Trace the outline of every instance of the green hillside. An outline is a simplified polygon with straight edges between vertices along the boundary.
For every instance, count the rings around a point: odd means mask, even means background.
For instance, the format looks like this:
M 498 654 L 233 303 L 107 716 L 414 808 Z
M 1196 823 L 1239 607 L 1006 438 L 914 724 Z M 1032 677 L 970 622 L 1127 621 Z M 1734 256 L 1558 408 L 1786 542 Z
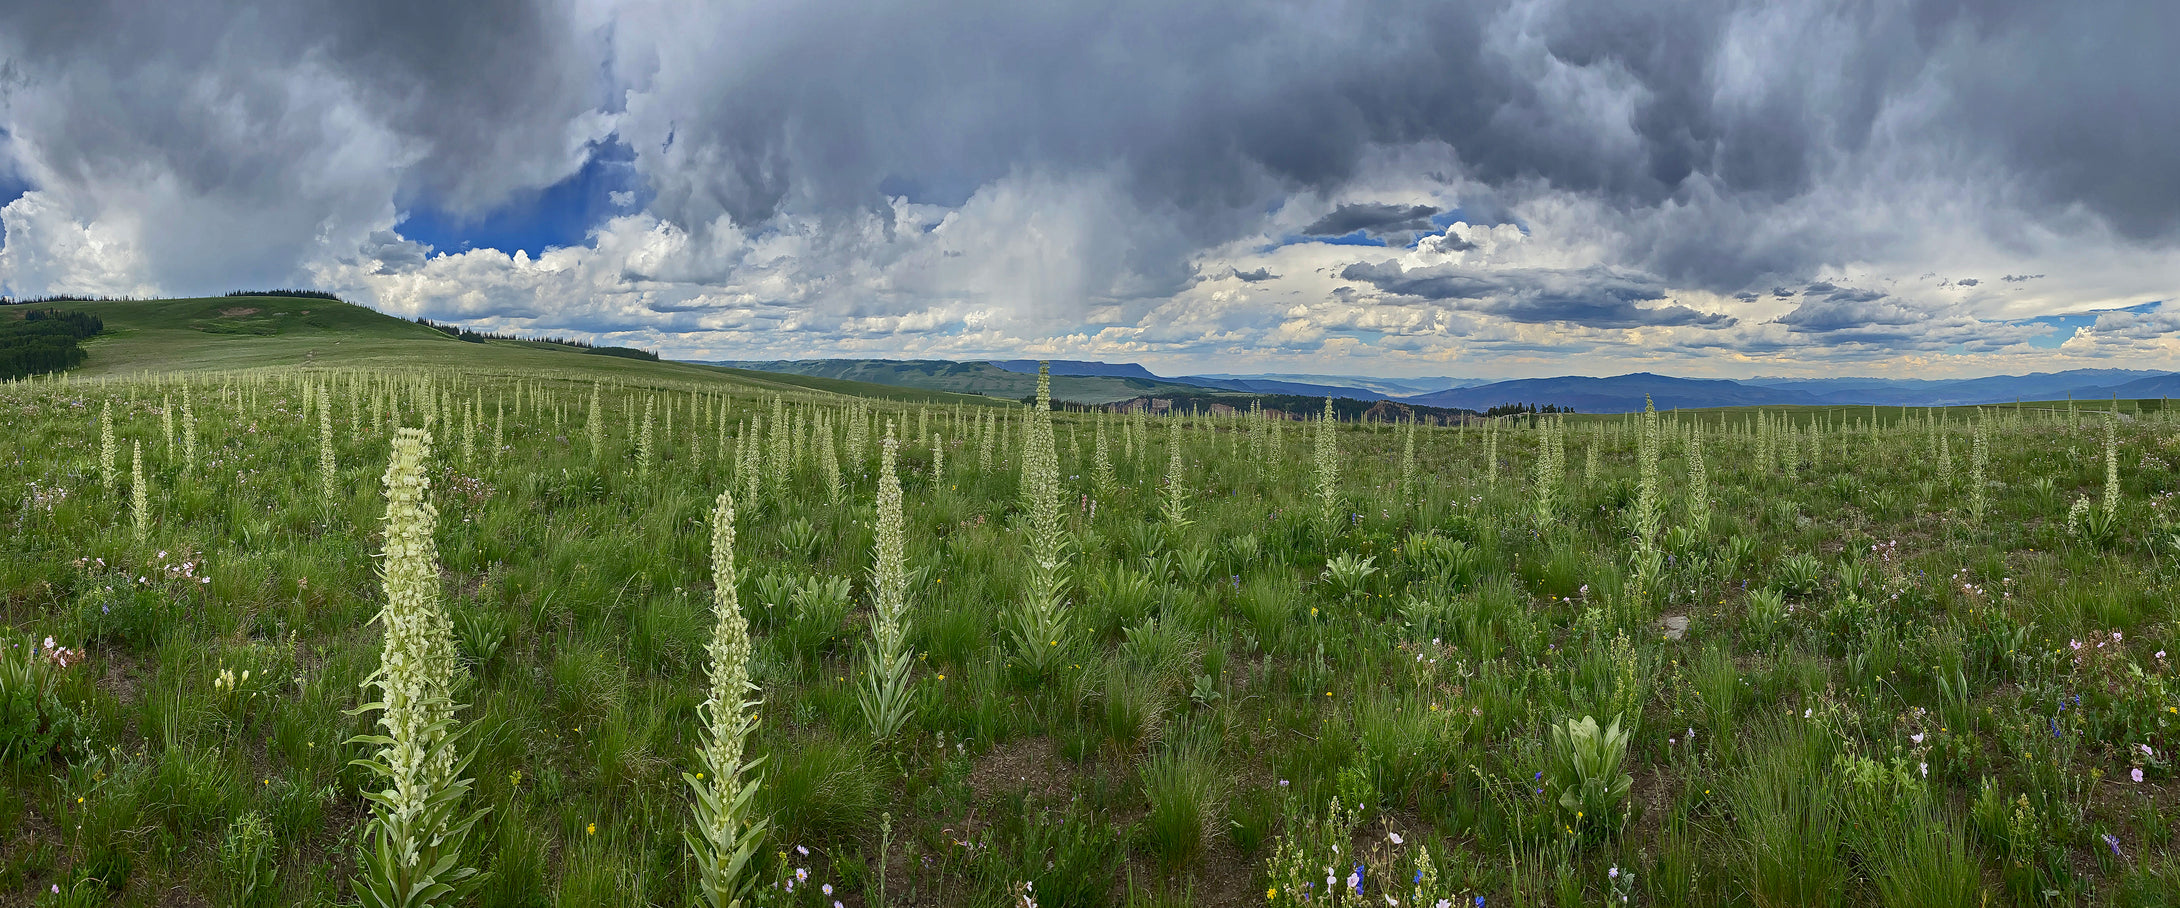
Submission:
M 82 377 L 232 370 L 311 365 L 387 370 L 458 367 L 466 370 L 647 383 L 726 381 L 761 389 L 817 391 L 907 401 L 951 402 L 981 398 L 823 377 L 767 373 L 686 363 L 660 362 L 591 353 L 579 348 L 539 341 L 488 340 L 481 343 L 459 340 L 435 329 L 354 304 L 309 298 L 254 296 L 55 303 L 50 307 L 90 313 L 104 320 L 106 331 L 85 343 L 90 358 L 70 374 Z M 0 317 L 21 317 L 0 309 Z
M 736 362 L 731 365 L 772 373 L 817 376 L 876 384 L 1020 400 L 1035 393 L 1035 374 L 1012 372 L 986 362 L 957 362 L 938 360 L 827 359 L 790 361 Z M 1148 395 L 1204 394 L 1206 389 L 1196 386 L 1113 376 L 1053 376 L 1051 388 L 1053 399 L 1075 403 L 1106 404 Z M 1237 395 L 1245 401 L 1249 395 Z

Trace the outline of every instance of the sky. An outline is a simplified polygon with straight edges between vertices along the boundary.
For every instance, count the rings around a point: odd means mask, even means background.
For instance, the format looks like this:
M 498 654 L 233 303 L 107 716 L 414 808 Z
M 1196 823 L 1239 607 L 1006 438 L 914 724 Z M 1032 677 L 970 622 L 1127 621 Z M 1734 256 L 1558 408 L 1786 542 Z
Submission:
M 2180 53 L 2180 5 L 2164 0 L 1668 0 L 916 2 L 607 0 L 430 2 L 29 0 L 0 5 L 0 294 L 208 295 L 243 288 L 318 287 L 393 314 L 644 347 L 681 359 L 1037 357 L 1139 362 L 1165 374 L 1218 371 L 1494 378 L 1571 374 L 1962 376 L 2094 367 L 2180 368 Z

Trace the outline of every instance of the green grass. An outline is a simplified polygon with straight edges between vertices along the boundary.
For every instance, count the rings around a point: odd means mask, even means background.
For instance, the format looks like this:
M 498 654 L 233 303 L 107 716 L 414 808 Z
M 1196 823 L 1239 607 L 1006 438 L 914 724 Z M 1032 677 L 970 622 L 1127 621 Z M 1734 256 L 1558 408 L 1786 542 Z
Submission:
M 1571 419 L 1557 507 L 1539 515 L 1529 496 L 1540 433 L 1525 422 L 1502 423 L 1490 476 L 1482 427 L 1421 429 L 1416 445 L 1421 488 L 1400 491 L 1403 431 L 1378 424 L 1339 427 L 1341 508 L 1321 518 L 1308 425 L 1269 427 L 1239 418 L 1190 420 L 1180 433 L 1190 524 L 1161 519 L 1170 434 L 1160 418 L 1057 416 L 1071 632 L 1051 673 L 1027 671 L 1004 632 L 1028 582 L 1019 411 L 839 395 L 725 372 L 504 343 L 477 345 L 324 301 L 280 300 L 268 334 L 207 333 L 191 325 L 248 299 L 112 305 L 89 371 L 0 389 L 0 626 L 11 667 L 0 735 L 41 744 L 0 761 L 0 905 L 109 904 L 343 904 L 366 808 L 354 710 L 379 659 L 377 558 L 389 429 L 439 411 L 431 475 L 444 592 L 466 668 L 473 805 L 492 809 L 470 838 L 484 905 L 688 904 L 694 883 L 682 841 L 711 620 L 707 516 L 720 488 L 737 489 L 742 606 L 751 619 L 761 718 L 750 752 L 765 759 L 756 808 L 773 822 L 759 861 L 766 904 L 870 904 L 882 867 L 891 905 L 1087 905 L 1297 905 L 1289 885 L 1364 882 L 1366 903 L 1602 904 L 1623 892 L 1656 905 L 2156 905 L 2177 875 L 2180 726 L 2180 419 L 2152 409 L 2120 425 L 2116 532 L 2097 540 L 2065 525 L 2069 504 L 2105 488 L 2101 418 L 2084 411 L 1993 408 L 1986 517 L 1967 515 L 1968 428 L 1960 411 L 1917 412 L 1873 426 L 1851 407 L 1800 419 L 1789 465 L 1782 431 L 1739 411 L 1701 417 L 1713 517 L 1708 533 L 1686 526 L 1686 419 L 1665 418 L 1657 488 L 1665 525 L 1653 574 L 1625 519 L 1639 496 L 1637 419 Z M 823 414 L 844 458 L 851 404 L 920 436 L 903 445 L 915 710 L 899 735 L 873 743 L 855 696 L 867 643 L 877 444 L 867 443 L 835 500 L 808 435 Z M 1625 795 L 1584 778 L 1549 729 L 1618 713 L 1629 723 Z M 152 533 L 134 542 L 125 489 L 100 486 L 98 414 L 111 403 L 118 446 L 144 445 Z M 305 415 L 305 387 L 331 388 L 335 490 L 319 492 L 317 414 Z M 187 387 L 199 424 L 194 465 L 162 422 Z M 1102 417 L 1118 485 L 1099 495 L 1089 465 Z M 805 436 L 733 434 L 778 411 Z M 753 443 L 763 464 L 752 496 L 734 454 Z M 652 411 L 654 462 L 639 467 L 635 426 Z M 931 476 L 930 432 L 948 443 L 944 480 Z M 42 649 L 45 636 L 83 653 L 64 668 Z M 1956 463 L 1943 474 L 1931 439 L 1946 438 Z

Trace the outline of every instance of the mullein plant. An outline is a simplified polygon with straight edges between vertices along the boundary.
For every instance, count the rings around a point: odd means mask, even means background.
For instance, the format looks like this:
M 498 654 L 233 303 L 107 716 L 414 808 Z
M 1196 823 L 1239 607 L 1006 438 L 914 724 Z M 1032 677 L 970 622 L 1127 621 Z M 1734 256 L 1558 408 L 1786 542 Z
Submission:
M 819 465 L 826 484 L 830 501 L 836 503 L 840 501 L 844 492 L 844 480 L 837 456 L 834 434 L 828 419 L 821 419 L 818 424 L 817 443 Z
M 1049 407 L 1049 367 L 1041 364 L 1036 407 L 1030 413 L 1022 467 L 1022 490 L 1029 574 L 1022 601 L 1014 617 L 1011 632 L 1017 655 L 1033 674 L 1042 677 L 1055 668 L 1071 647 L 1072 620 L 1066 601 L 1068 553 L 1061 512 L 1057 456 Z
M 330 407 L 321 405 L 318 411 L 319 447 L 319 463 L 321 494 L 324 501 L 330 505 L 334 497 L 337 467 L 333 442 Z M 321 390 L 321 401 L 325 392 Z
M 171 460 L 174 452 L 174 436 L 175 424 L 170 395 L 162 394 L 160 411 L 161 421 L 162 444 L 164 448 L 164 455 Z
M 1535 475 L 1531 502 L 1534 515 L 1540 526 L 1549 527 L 1553 524 L 1557 496 L 1565 470 L 1562 425 L 1556 418 L 1544 423 L 1538 433 L 1539 454 L 1534 464 Z
M 858 701 L 874 740 L 884 741 L 893 737 L 908 720 L 912 706 L 911 654 L 906 642 L 909 626 L 903 497 L 897 474 L 898 443 L 890 420 L 881 446 L 876 509 L 876 529 L 871 583 L 872 607 L 872 642 L 865 652 L 865 664 Z
M 1501 420 L 1493 417 L 1485 430 L 1485 480 L 1487 489 L 1495 487 L 1499 467 L 1498 448 L 1498 439 Z
M 190 404 L 190 385 L 181 385 L 181 475 L 189 475 L 196 472 L 196 407 Z
M 2118 469 L 2119 464 L 2117 441 L 2118 413 L 2115 399 L 2112 409 L 2106 412 L 2104 423 L 2104 447 L 2105 481 L 2102 502 L 2102 508 L 2108 519 L 2116 516 L 2121 496 L 2121 487 Z
M 586 428 L 591 456 L 594 463 L 601 462 L 604 443 L 604 431 L 601 401 L 601 389 L 598 383 L 593 383 L 590 396 L 586 422 Z
M 1161 516 L 1171 530 L 1178 531 L 1187 527 L 1190 522 L 1187 516 L 1188 506 L 1185 465 L 1182 452 L 1182 437 L 1180 419 L 1174 419 L 1169 422 L 1168 442 L 1169 458 L 1161 505 Z
M 1100 498 L 1109 498 L 1117 491 L 1118 482 L 1111 459 L 1107 433 L 1107 418 L 1101 413 L 1096 421 L 1092 462 L 1092 478 L 1095 489 Z
M 1971 518 L 1980 522 L 1988 510 L 1987 470 L 1989 458 L 1989 449 L 1987 431 L 1988 417 L 1982 417 L 1975 420 L 1970 461 L 1968 501 L 1968 507 Z
M 647 395 L 637 443 L 638 477 L 648 479 L 655 452 L 653 432 L 656 399 Z
M 849 473 L 853 476 L 859 475 L 865 459 L 870 428 L 870 409 L 865 403 L 858 401 L 850 405 L 845 451 Z
M 99 466 L 102 486 L 110 494 L 115 487 L 118 477 L 116 463 L 116 445 L 113 427 L 111 401 L 107 400 L 102 406 L 99 422 L 101 429 L 101 441 Z
M 1331 398 L 1327 396 L 1315 441 L 1315 460 L 1321 517 L 1329 523 L 1335 516 L 1339 507 L 1338 485 L 1340 468 L 1338 447 L 1335 433 L 1337 418 Z
M 698 752 L 699 771 L 681 776 L 693 793 L 692 824 L 683 834 L 697 865 L 699 890 L 704 904 L 713 908 L 734 908 L 744 904 L 753 887 L 750 861 L 761 841 L 767 823 L 753 810 L 752 801 L 758 788 L 755 773 L 764 758 L 744 759 L 745 743 L 758 722 L 753 712 L 758 706 L 748 667 L 752 649 L 748 626 L 739 608 L 734 554 L 735 528 L 734 500 L 731 491 L 721 491 L 712 516 L 712 566 L 716 623 L 707 651 L 710 660 L 708 696 L 698 710 L 705 723 Z
M 1638 446 L 1638 484 L 1636 500 L 1630 518 L 1630 528 L 1638 546 L 1646 551 L 1653 545 L 1661 523 L 1659 492 L 1659 422 L 1654 406 L 1646 394 L 1645 408 L 1641 418 Z
M 376 688 L 377 700 L 359 707 L 354 714 L 375 713 L 383 734 L 358 736 L 349 742 L 377 748 L 370 758 L 353 761 L 382 780 L 385 788 L 362 793 L 374 805 L 355 889 L 365 907 L 382 908 L 454 904 L 486 876 L 462 862 L 468 832 L 489 809 L 463 810 L 462 803 L 473 784 L 465 775 L 468 758 L 457 751 L 463 729 L 454 718 L 456 688 L 462 679 L 450 619 L 441 602 L 434 531 L 437 513 L 427 499 L 431 435 L 421 429 L 403 428 L 397 431 L 384 481 L 387 499 L 381 576 L 386 600 L 376 620 L 385 629 L 381 665 L 365 684 Z
M 1711 503 L 1708 487 L 1707 471 L 1702 448 L 1703 430 L 1698 426 L 1689 434 L 1687 447 L 1688 471 L 1688 493 L 1687 503 L 1690 527 L 1700 538 L 1708 534 L 1711 518 Z
M 148 541 L 150 526 L 150 518 L 141 441 L 133 443 L 131 470 L 132 509 L 134 537 L 137 543 L 142 544 Z
M 1412 415 L 1405 421 L 1401 466 L 1400 490 L 1404 498 L 1403 506 L 1413 506 L 1418 493 L 1417 482 L 1417 466 L 1415 450 L 1416 436 L 1416 418 Z

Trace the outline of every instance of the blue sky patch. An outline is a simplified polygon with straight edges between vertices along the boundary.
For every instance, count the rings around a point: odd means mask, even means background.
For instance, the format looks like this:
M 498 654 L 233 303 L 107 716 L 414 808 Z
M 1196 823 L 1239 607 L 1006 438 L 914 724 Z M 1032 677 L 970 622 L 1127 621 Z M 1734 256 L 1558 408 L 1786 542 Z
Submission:
M 436 253 L 456 253 L 472 249 L 492 248 L 511 255 L 519 249 L 534 258 L 550 248 L 584 245 L 590 231 L 615 215 L 642 210 L 651 198 L 635 170 L 633 150 L 616 136 L 591 145 L 588 158 L 578 172 L 542 190 L 521 194 L 493 210 L 467 218 L 424 203 L 409 208 L 397 230 L 406 238 L 431 245 Z M 614 193 L 626 193 L 627 204 L 615 204 Z
M 2108 313 L 2120 312 L 2143 314 L 2155 311 L 2162 305 L 2162 301 L 2154 301 L 2134 306 L 2114 309 L 2098 310 L 2066 315 L 2042 316 L 2008 322 L 2012 325 L 2031 325 L 2048 326 L 2054 330 L 2027 341 L 2029 346 L 2044 349 L 2056 349 L 2072 338 L 2078 328 L 2093 326 L 2098 316 Z
M 1332 245 L 1385 247 L 1389 245 L 1382 240 L 1371 236 L 1364 230 L 1358 230 L 1339 236 L 1324 236 L 1297 234 L 1287 234 L 1277 241 L 1258 249 L 1259 253 L 1268 252 L 1281 247 L 1305 243 L 1318 243 Z

